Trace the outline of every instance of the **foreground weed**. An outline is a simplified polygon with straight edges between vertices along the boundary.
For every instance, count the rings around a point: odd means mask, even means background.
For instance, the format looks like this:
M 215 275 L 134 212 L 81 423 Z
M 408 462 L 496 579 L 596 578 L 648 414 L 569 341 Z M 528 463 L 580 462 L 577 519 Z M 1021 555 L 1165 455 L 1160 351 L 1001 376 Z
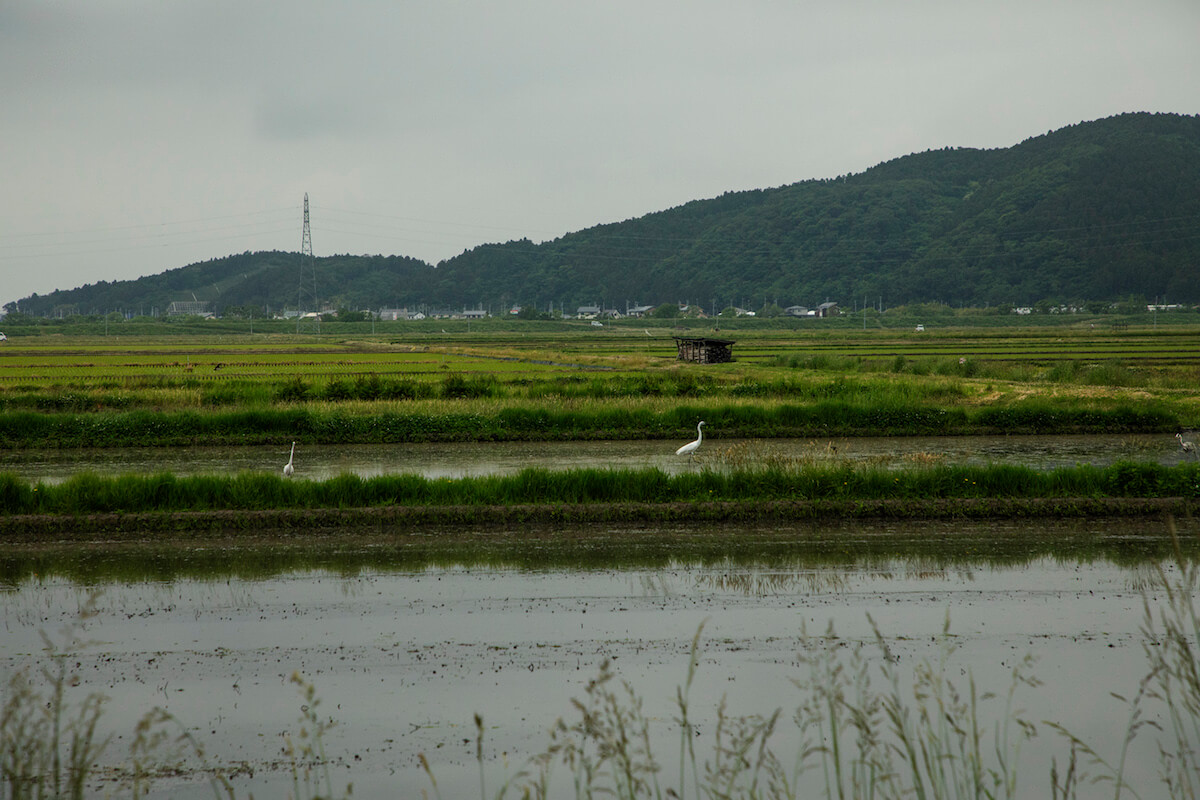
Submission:
M 1021 743 L 1034 736 L 1037 728 L 1014 707 L 1018 689 L 1036 686 L 1029 657 L 1015 668 L 1000 721 L 986 725 L 982 707 L 995 697 L 978 691 L 968 671 L 965 687 L 950 680 L 955 650 L 947 621 L 939 659 L 917 663 L 909 672 L 912 690 L 905 690 L 899 661 L 874 623 L 875 642 L 850 645 L 839 638 L 831 626 L 823 637 L 802 636 L 800 662 L 808 674 L 793 681 L 800 695 L 791 717 L 800 734 L 799 747 L 785 760 L 772 743 L 785 712 L 782 707 L 767 715 L 731 716 L 724 699 L 719 702 L 708 756 L 699 755 L 690 693 L 697 668 L 702 625 L 693 638 L 686 681 L 677 691 L 679 746 L 678 785 L 664 788 L 660 784 L 661 766 L 651 747 L 650 725 L 632 685 L 617 681 L 607 661 L 588 685 L 583 699 L 572 701 L 579 718 L 571 724 L 560 719 L 552 729 L 550 743 L 510 785 L 526 797 L 554 797 L 550 779 L 557 764 L 570 772 L 574 797 L 661 798 L 789 798 L 822 796 L 828 799 L 925 797 L 934 800 L 1017 798 Z
M 1159 759 L 1159 774 L 1171 798 L 1200 798 L 1200 612 L 1194 598 L 1200 587 L 1200 564 L 1184 558 L 1174 519 L 1166 520 L 1175 548 L 1177 573 L 1158 566 L 1155 587 L 1163 599 L 1156 604 L 1148 591 L 1144 595 L 1144 616 L 1141 628 L 1142 646 L 1148 670 L 1129 699 L 1113 694 L 1129 706 L 1129 720 L 1117 757 L 1108 758 L 1076 734 L 1058 725 L 1051 726 L 1070 741 L 1073 759 L 1054 786 L 1058 797 L 1075 798 L 1080 786 L 1106 783 L 1112 786 L 1114 800 L 1119 800 L 1123 795 L 1140 796 L 1129 783 L 1126 770 L 1135 740 L 1153 730 Z
M 620 798 L 660 797 L 657 779 L 659 767 L 652 753 L 649 738 L 649 722 L 643 712 L 642 701 L 630 683 L 623 681 L 618 684 L 607 660 L 601 666 L 598 676 L 588 683 L 585 700 L 572 700 L 580 719 L 570 725 L 560 719 L 555 725 L 547 755 L 561 760 L 570 770 L 576 798 L 589 798 L 599 795 Z
M 293 672 L 289 680 L 300 688 L 303 701 L 299 726 L 295 738 L 290 734 L 285 737 L 285 753 L 290 760 L 293 783 L 293 792 L 291 796 L 296 800 L 333 800 L 336 796 L 333 791 L 329 760 L 324 747 L 324 735 L 333 724 L 332 719 L 323 719 L 318 712 L 320 701 L 315 686 L 298 672 Z M 350 798 L 353 787 L 349 783 L 342 797 Z
M 223 771 L 210 765 L 207 760 L 204 746 L 180 720 L 161 707 L 156 707 L 139 719 L 130 748 L 129 777 L 131 796 L 136 800 L 147 796 L 155 778 L 195 773 L 207 775 L 214 798 L 219 800 L 223 797 L 235 800 L 236 794 L 230 779 Z M 199 761 L 199 767 L 192 766 L 192 758 Z
M 101 737 L 96 729 L 108 698 L 99 692 L 91 692 L 77 704 L 70 699 L 68 689 L 81 683 L 71 662 L 71 654 L 88 645 L 83 637 L 86 621 L 96 615 L 96 594 L 85 602 L 78 618 L 62 629 L 57 639 L 42 632 L 46 665 L 35 670 L 31 667 L 16 671 L 7 681 L 5 702 L 0 713 L 0 777 L 11 800 L 30 798 L 83 798 L 86 793 L 86 782 L 94 764 L 108 746 L 111 737 Z
M 1160 703 L 1167 714 L 1164 735 L 1159 747 L 1163 775 L 1173 797 L 1195 798 L 1200 796 L 1200 643 L 1200 615 L 1193 599 L 1200 584 L 1200 564 L 1184 560 L 1174 520 L 1167 520 L 1175 547 L 1179 574 L 1175 581 L 1170 580 L 1166 572 L 1160 570 L 1161 588 L 1167 601 L 1156 610 L 1146 601 L 1143 628 L 1143 649 L 1153 676 L 1148 693 L 1150 698 Z
M 991 693 L 980 693 L 969 670 L 966 687 L 960 687 L 948 678 L 954 648 L 950 635 L 949 615 L 943 630 L 943 645 L 938 663 L 921 662 L 915 669 L 912 702 L 906 702 L 896 661 L 878 628 L 872 623 L 883 658 L 883 673 L 892 688 L 882 705 L 907 766 L 915 795 L 933 798 L 1017 798 L 1021 743 L 1036 736 L 1036 725 L 1013 706 L 1020 687 L 1036 687 L 1041 684 L 1032 674 L 1033 658 L 1027 654 L 1012 670 L 1006 705 L 988 743 L 981 727 L 980 702 L 994 698 Z

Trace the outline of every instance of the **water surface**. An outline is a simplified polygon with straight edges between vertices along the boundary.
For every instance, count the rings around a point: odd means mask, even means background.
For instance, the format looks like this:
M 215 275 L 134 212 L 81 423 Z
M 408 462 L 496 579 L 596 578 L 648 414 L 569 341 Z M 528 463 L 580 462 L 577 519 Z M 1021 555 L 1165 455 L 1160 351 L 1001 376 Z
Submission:
M 1046 558 L 1013 568 L 964 565 L 946 568 L 900 559 L 835 568 L 723 563 L 677 563 L 654 569 L 543 570 L 464 567 L 361 573 L 350 578 L 309 570 L 259 580 L 227 579 L 125 582 L 88 588 L 62 579 L 29 579 L 2 596 L 0 660 L 5 672 L 32 661 L 42 647 L 39 633 L 69 624 L 94 588 L 103 590 L 85 635 L 95 643 L 74 657 L 82 684 L 73 691 L 99 690 L 112 699 L 103 724 L 119 736 L 109 757 L 120 757 L 139 714 L 158 703 L 185 722 L 217 762 L 250 765 L 236 785 L 260 798 L 285 797 L 293 788 L 282 750 L 305 702 L 289 679 L 297 671 L 317 685 L 322 717 L 339 723 L 325 735 L 336 787 L 353 780 L 356 796 L 433 796 L 417 754 L 431 761 L 443 797 L 479 796 L 473 714 L 484 717 L 486 775 L 493 792 L 531 754 L 543 749 L 555 719 L 576 720 L 571 707 L 605 660 L 643 697 L 655 744 L 669 765 L 676 765 L 675 691 L 685 678 L 691 638 L 702 625 L 701 662 L 691 697 L 701 759 L 710 757 L 718 704 L 725 697 L 733 714 L 785 712 L 776 744 L 787 757 L 798 739 L 786 720 L 801 698 L 791 679 L 805 675 L 797 656 L 807 634 L 823 634 L 831 624 L 839 637 L 817 645 L 842 651 L 861 643 L 879 664 L 870 618 L 886 636 L 894 659 L 907 670 L 923 659 L 938 660 L 948 617 L 953 635 L 948 674 L 964 688 L 968 672 L 986 692 L 1007 693 L 1013 668 L 1028 653 L 1037 654 L 1040 689 L 1024 688 L 1017 699 L 1026 716 L 1059 721 L 1106 753 L 1116 753 L 1128 711 L 1107 692 L 1133 693 L 1144 671 L 1138 633 L 1149 570 Z M 1024 784 L 1034 796 L 1045 796 L 1050 753 L 1064 753 L 1047 730 L 1025 752 Z M 167 781 L 157 797 L 212 796 L 206 786 Z M 557 788 L 570 788 L 564 770 Z
M 562 469 L 593 467 L 614 468 L 658 468 L 670 473 L 705 468 L 791 460 L 812 463 L 847 463 L 897 467 L 936 463 L 969 464 L 1007 463 L 1045 469 L 1086 463 L 1101 466 L 1120 460 L 1154 461 L 1169 464 L 1178 463 L 1183 456 L 1172 436 L 1154 435 L 882 437 L 823 439 L 734 440 L 717 436 L 706 440 L 696 461 L 673 455 L 682 441 L 523 442 L 351 445 L 296 445 L 296 478 L 325 479 L 347 472 L 365 477 L 393 473 L 415 473 L 434 478 L 514 473 L 527 467 Z M 182 475 L 251 471 L 281 472 L 289 457 L 290 445 L 277 447 L 199 447 L 8 451 L 0 455 L 0 468 L 32 481 L 58 482 L 85 470 L 105 474 L 171 472 Z

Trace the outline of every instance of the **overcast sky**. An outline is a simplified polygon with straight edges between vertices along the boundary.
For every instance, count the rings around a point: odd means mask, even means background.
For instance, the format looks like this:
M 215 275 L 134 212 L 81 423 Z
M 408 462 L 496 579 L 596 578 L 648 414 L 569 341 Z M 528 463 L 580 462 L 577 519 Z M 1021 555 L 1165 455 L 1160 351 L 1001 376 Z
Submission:
M 313 254 L 400 254 L 437 262 L 480 244 L 526 237 L 535 241 L 721 194 L 863 171 L 881 161 L 942 146 L 1001 148 L 1067 125 L 1133 111 L 1200 113 L 1200 3 L 1195 0 L 672 0 L 456 2 L 452 0 L 290 0 L 0 0 L 0 303 L 104 280 L 130 279 L 248 250 L 301 249 L 303 195 L 309 193 Z

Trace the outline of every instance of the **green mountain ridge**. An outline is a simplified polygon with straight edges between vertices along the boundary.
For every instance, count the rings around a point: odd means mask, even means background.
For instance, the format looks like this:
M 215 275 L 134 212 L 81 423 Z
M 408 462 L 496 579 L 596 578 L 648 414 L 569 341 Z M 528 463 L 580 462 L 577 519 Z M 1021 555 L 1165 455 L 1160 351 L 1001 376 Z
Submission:
M 1132 113 L 1066 127 L 1003 149 L 946 148 L 896 158 L 854 175 L 725 194 L 620 222 L 599 225 L 539 244 L 524 240 L 481 245 L 435 265 L 400 256 L 329 256 L 315 259 L 321 301 L 335 307 L 505 308 L 512 305 L 555 306 L 649 304 L 680 301 L 709 305 L 817 304 L 821 302 L 906 304 L 928 302 L 973 306 L 1031 305 L 1040 300 L 1060 302 L 1111 301 L 1136 296 L 1185 303 L 1200 301 L 1200 116 Z M 67 308 L 83 313 L 116 309 L 146 313 L 178 300 L 209 300 L 215 307 L 252 306 L 276 311 L 295 306 L 301 257 L 296 253 L 262 252 L 228 256 L 132 281 L 97 284 L 20 300 L 20 311 L 39 316 Z

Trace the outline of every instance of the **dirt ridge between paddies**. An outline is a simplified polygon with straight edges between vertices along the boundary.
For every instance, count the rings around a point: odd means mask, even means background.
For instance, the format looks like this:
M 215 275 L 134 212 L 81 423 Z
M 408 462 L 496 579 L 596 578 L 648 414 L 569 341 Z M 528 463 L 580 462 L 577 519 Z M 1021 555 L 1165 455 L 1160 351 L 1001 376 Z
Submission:
M 100 540 L 110 542 L 143 540 L 149 534 L 169 534 L 189 539 L 210 534 L 254 537 L 269 532 L 287 532 L 315 536 L 363 531 L 402 536 L 419 526 L 439 527 L 449 539 L 459 530 L 470 533 L 530 524 L 637 523 L 805 521 L 820 520 L 1072 519 L 1179 516 L 1200 516 L 1200 499 L 1180 497 L 1055 497 L 1051 498 L 963 498 L 693 502 L 414 506 L 398 506 L 332 509 L 224 510 L 72 514 L 20 514 L 0 517 L 0 542 L 17 543 Z

